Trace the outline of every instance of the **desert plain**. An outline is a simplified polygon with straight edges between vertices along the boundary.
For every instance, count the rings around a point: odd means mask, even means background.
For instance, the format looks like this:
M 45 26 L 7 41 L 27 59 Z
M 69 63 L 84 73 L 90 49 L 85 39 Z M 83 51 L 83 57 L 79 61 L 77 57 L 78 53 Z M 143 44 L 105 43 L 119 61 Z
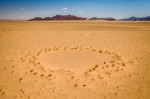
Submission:
M 46 22 L 34 21 L 1 21 L 0 24 L 0 99 L 150 99 L 150 22 L 136 22 L 128 21 L 130 22 L 112 21 L 68 21 L 44 21 Z

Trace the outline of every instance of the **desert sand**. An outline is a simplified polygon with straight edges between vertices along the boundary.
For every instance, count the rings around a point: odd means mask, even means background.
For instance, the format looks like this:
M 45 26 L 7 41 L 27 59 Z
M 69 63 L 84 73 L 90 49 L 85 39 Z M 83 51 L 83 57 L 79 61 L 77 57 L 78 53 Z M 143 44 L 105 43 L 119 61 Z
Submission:
M 8 22 L 2 21 L 4 22 L 0 22 L 0 99 L 149 99 L 150 97 L 150 22 L 115 22 L 81 21 L 75 21 L 47 22 L 32 22 L 24 21 Z

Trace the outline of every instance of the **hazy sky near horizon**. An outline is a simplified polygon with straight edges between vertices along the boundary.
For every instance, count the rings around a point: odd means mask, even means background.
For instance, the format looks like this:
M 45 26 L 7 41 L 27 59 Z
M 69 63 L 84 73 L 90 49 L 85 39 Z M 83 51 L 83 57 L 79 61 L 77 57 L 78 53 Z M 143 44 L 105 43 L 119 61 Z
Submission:
M 57 14 L 63 15 L 67 15 L 69 14 L 84 17 L 90 18 L 91 17 L 111 17 L 119 19 L 134 16 L 139 17 L 150 16 L 150 0 L 0 0 L 0 19 L 29 19 L 35 17 L 49 17 L 53 16 Z

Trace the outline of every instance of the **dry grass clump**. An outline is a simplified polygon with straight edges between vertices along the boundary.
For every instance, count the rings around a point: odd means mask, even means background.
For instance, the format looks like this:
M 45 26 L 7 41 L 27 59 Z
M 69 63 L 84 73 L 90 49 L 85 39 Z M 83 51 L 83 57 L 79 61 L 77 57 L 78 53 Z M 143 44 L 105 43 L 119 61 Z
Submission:
M 102 53 L 102 50 L 99 50 L 99 53 Z
M 133 61 L 131 60 L 129 60 L 129 63 L 133 63 Z
M 103 79 L 103 77 L 99 74 L 97 75 L 99 79 Z
M 23 77 L 19 78 L 19 82 L 20 82 L 24 79 L 22 78 Z
M 78 86 L 77 82 L 75 85 L 74 83 L 74 87 L 78 87 Z
M 99 66 L 100 65 L 95 65 L 95 68 L 98 68 Z
M 92 51 L 97 51 L 94 49 L 92 49 Z
M 92 72 L 92 69 L 89 69 L 89 72 Z
M 45 75 L 43 74 L 39 75 L 42 77 Z
M 104 72 L 108 75 L 111 75 L 111 72 L 106 71 Z
M 36 75 L 39 73 L 37 72 L 32 73 L 35 75 Z
M 84 73 L 85 76 L 89 75 L 88 74 L 88 71 Z
M 30 72 L 33 72 L 35 70 L 31 69 Z
M 51 77 L 52 75 L 53 74 L 48 74 L 47 78 L 48 77 Z
M 118 67 L 115 71 L 116 72 L 120 71 L 119 70 Z
M 21 62 L 25 62 L 25 59 L 23 58 L 20 59 Z
M 40 56 L 41 52 L 39 52 L 38 51 L 37 56 Z
M 115 63 L 115 61 L 114 60 L 110 60 L 110 63 Z
M 116 54 L 116 59 L 119 60 L 121 59 L 121 56 L 117 55 Z
M 122 66 L 125 66 L 125 63 L 122 63 Z
M 112 64 L 112 67 L 115 67 L 115 64 Z

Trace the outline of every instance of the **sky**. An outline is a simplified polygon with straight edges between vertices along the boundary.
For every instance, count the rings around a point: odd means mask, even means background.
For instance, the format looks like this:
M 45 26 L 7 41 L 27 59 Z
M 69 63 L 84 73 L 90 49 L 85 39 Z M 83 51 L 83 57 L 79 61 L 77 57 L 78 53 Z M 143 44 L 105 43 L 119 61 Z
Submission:
M 23 20 L 30 19 L 36 17 L 43 17 L 41 18 L 47 17 L 51 17 L 58 14 L 61 15 L 75 15 L 77 16 L 90 18 L 93 17 L 101 17 L 99 18 L 106 17 L 112 17 L 118 19 L 127 18 L 133 16 L 137 17 L 141 17 L 150 16 L 150 0 L 0 0 L 0 19 L 12 19 Z

